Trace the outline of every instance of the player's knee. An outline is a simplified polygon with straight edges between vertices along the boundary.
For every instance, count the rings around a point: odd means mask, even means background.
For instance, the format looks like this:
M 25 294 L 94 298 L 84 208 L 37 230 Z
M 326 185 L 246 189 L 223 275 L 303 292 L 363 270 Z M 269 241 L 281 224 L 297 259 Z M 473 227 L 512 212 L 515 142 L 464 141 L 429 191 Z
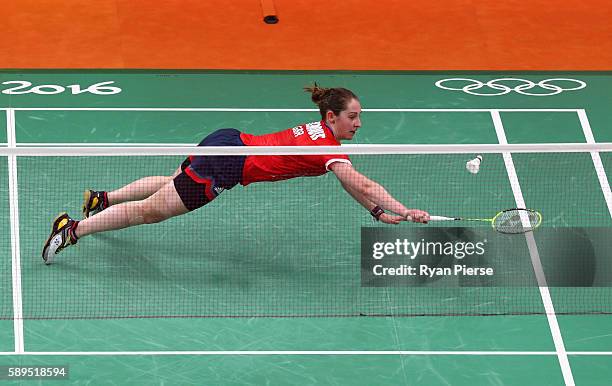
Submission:
M 142 214 L 143 222 L 147 224 L 151 224 L 160 222 L 166 219 L 167 217 L 164 212 L 157 207 L 152 205 L 142 204 Z
M 128 226 L 133 226 L 140 225 L 144 223 L 143 216 L 143 210 L 142 206 L 140 202 L 130 202 L 121 204 L 117 207 L 124 210 L 124 215 L 127 219 Z

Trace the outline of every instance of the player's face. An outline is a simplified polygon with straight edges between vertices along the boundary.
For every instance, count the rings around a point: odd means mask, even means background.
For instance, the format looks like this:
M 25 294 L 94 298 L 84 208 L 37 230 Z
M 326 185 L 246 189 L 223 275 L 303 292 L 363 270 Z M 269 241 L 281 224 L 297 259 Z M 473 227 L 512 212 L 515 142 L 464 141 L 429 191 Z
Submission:
M 355 99 L 352 99 L 348 102 L 345 110 L 341 111 L 339 115 L 335 115 L 332 111 L 328 112 L 328 122 L 333 126 L 335 135 L 338 140 L 351 140 L 361 125 L 361 106 L 359 101 Z

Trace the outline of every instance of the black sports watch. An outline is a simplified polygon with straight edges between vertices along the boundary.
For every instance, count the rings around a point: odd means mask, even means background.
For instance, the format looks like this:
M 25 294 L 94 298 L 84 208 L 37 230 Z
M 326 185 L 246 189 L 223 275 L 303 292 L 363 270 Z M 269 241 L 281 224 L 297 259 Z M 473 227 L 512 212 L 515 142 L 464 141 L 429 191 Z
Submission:
M 379 221 L 380 221 L 380 216 L 385 212 L 382 207 L 381 207 L 377 205 L 370 211 L 370 213 L 374 219 L 374 220 Z

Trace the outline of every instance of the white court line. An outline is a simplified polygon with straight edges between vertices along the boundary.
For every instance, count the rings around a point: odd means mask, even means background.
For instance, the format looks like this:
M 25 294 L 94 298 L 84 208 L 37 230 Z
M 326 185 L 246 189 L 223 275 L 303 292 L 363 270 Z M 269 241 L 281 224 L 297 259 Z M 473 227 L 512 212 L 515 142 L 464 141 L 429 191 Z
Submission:
M 48 143 L 31 143 L 23 142 L 17 145 L 17 147 L 61 147 L 129 147 L 192 147 L 197 146 L 197 143 L 125 143 L 124 142 L 104 143 L 82 142 L 76 143 L 62 143 L 58 142 Z
M 63 352 L 25 352 L 18 354 L 25 356 L 144 356 L 148 355 L 153 356 L 202 355 L 242 355 L 246 356 L 267 355 L 344 355 L 348 356 L 371 355 L 402 355 L 425 356 L 557 356 L 557 351 L 425 351 L 403 350 L 390 350 L 386 351 L 374 350 L 370 351 L 366 350 L 354 350 L 356 351 L 342 350 L 282 351 L 263 351 L 255 350 L 245 351 L 240 351 L 85 351 Z M 578 356 L 612 356 L 612 352 L 600 351 L 577 351 L 575 352 L 567 352 L 567 355 Z M 17 355 L 13 352 L 0 352 L 0 356 L 12 356 Z
M 11 239 L 12 267 L 12 284 L 13 306 L 14 341 L 15 353 L 19 354 L 24 352 L 22 301 L 21 271 L 20 254 L 19 225 L 18 196 L 17 173 L 17 157 L 14 155 L 8 155 L 9 191 L 10 219 L 11 227 L 10 231 Z M 8 147 L 12 148 L 16 147 L 15 114 L 12 109 L 6 109 L 7 129 L 7 135 Z
M 318 109 L 308 108 L 213 108 L 164 108 L 128 107 L 37 107 L 11 108 L 16 111 L 144 111 L 193 112 L 318 112 Z M 529 109 L 525 108 L 521 109 L 483 109 L 479 108 L 471 109 L 446 109 L 424 108 L 364 108 L 362 112 L 490 112 L 494 111 L 509 112 L 576 112 L 580 109 Z M 7 108 L 0 108 L 2 110 Z
M 590 154 L 597 174 L 601 189 L 611 217 L 612 217 L 612 194 L 609 183 L 599 152 L 593 150 Z M 578 115 L 587 144 L 595 144 L 596 142 L 585 110 L 578 110 Z
M 566 385 L 571 386 L 575 385 L 571 369 L 552 301 L 547 284 L 536 243 L 532 232 L 527 232 L 525 235 L 532 263 L 536 277 L 545 311 L 563 376 Z M 518 208 L 526 208 L 525 202 L 511 154 L 504 151 L 503 156 L 516 204 Z M 499 111 L 492 111 L 491 113 L 499 143 L 505 145 L 507 144 L 507 139 Z

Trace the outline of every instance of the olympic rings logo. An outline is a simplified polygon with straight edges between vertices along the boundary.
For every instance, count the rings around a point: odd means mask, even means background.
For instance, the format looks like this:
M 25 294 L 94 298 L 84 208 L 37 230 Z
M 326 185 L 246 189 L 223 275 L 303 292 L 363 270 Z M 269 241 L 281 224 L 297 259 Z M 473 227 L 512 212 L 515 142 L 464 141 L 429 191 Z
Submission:
M 530 96 L 549 96 L 558 94 L 564 91 L 573 91 L 582 89 L 586 87 L 585 81 L 567 78 L 555 78 L 542 80 L 536 83 L 529 80 L 518 78 L 504 78 L 496 79 L 485 82 L 467 78 L 449 78 L 447 79 L 438 80 L 435 84 L 438 88 L 454 91 L 462 91 L 468 94 L 479 96 L 496 96 L 508 94 L 513 91 L 520 94 Z M 568 83 L 576 86 L 564 88 L 558 83 Z M 460 82 L 460 87 L 452 87 L 448 85 L 452 82 Z M 479 92 L 475 90 L 486 90 L 487 86 L 493 92 Z M 545 90 L 540 92 L 528 92 L 527 90 L 538 89 Z M 461 85 L 467 83 L 466 85 Z

